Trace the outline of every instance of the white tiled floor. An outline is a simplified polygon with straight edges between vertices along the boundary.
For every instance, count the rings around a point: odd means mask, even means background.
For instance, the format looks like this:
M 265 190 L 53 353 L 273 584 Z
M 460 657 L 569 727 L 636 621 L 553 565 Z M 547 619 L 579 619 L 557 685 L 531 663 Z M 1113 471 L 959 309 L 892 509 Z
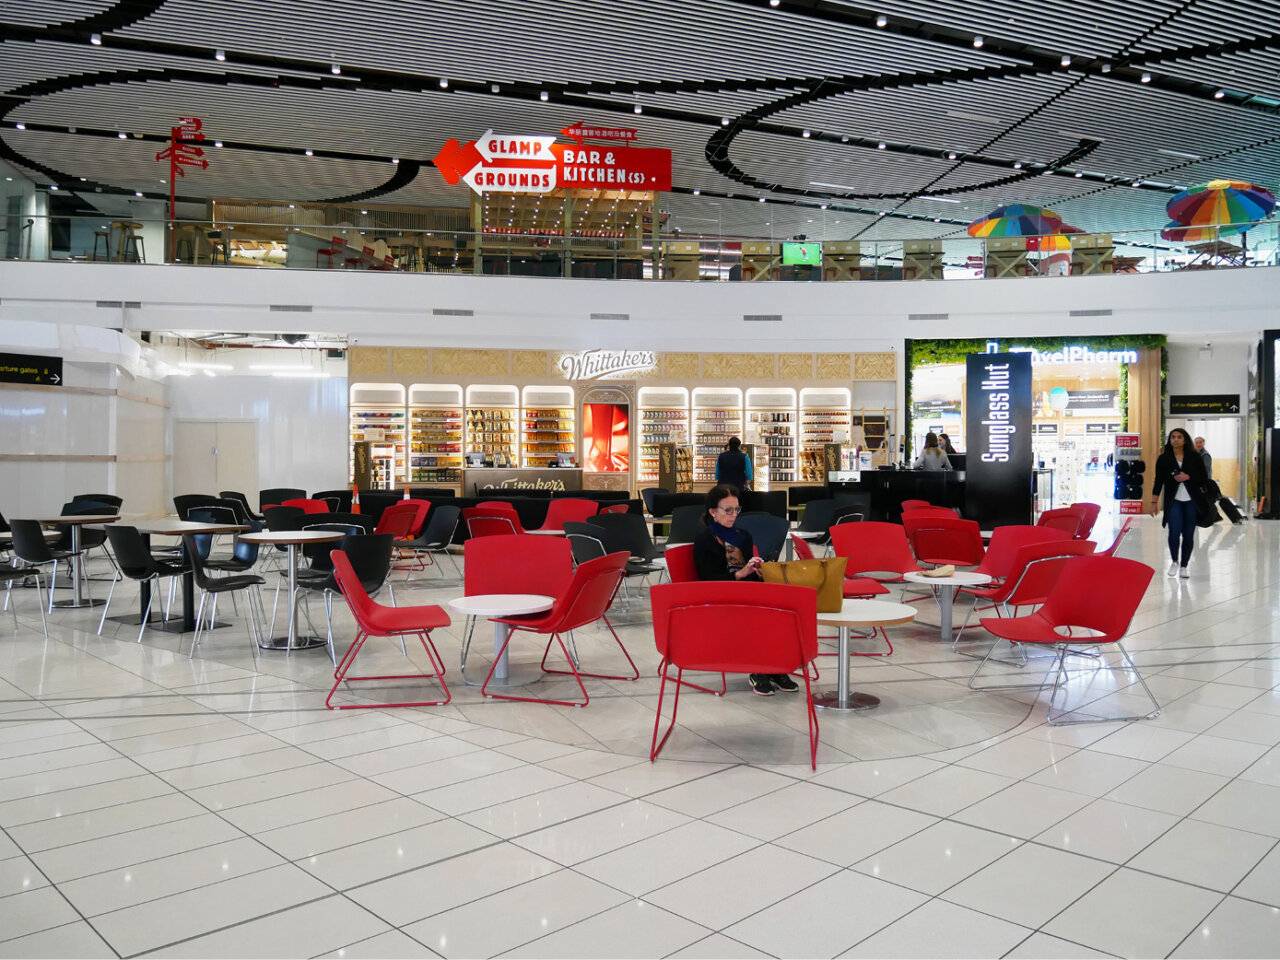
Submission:
M 1214 529 L 1186 581 L 1167 580 L 1159 528 L 1144 518 L 1123 552 L 1158 567 L 1127 644 L 1164 708 L 1156 720 L 1050 728 L 1035 692 L 971 693 L 964 684 L 975 662 L 937 643 L 937 609 L 921 604 L 921 622 L 896 629 L 894 657 L 853 663 L 854 688 L 879 695 L 883 705 L 864 715 L 823 715 L 818 772 L 808 769 L 804 713 L 798 697 L 753 698 L 740 677 L 724 699 L 686 691 L 677 728 L 656 765 L 647 756 L 659 683 L 643 595 L 616 621 L 643 674 L 637 683 L 589 680 L 586 709 L 482 700 L 456 671 L 461 623 L 435 633 L 455 699 L 446 707 L 330 712 L 322 704 L 333 674 L 324 652 L 264 653 L 257 673 L 241 626 L 216 630 L 191 661 L 187 638 L 110 626 L 100 638 L 92 611 L 58 611 L 45 641 L 30 590 L 17 591 L 19 625 L 0 615 L 0 956 L 164 956 L 206 957 L 659 956 L 1274 956 L 1280 943 L 1280 537 L 1278 524 Z M 1068 693 L 1086 713 L 1143 709 L 1131 673 L 1078 674 Z M 401 604 L 444 602 L 460 584 L 430 576 L 396 588 Z M 590 628 L 576 635 L 583 660 L 613 668 L 622 658 Z M 398 644 L 370 643 L 369 662 L 403 670 Z M 534 670 L 542 650 L 520 643 L 513 669 Z M 342 697 L 376 703 L 395 694 L 377 685 Z M 137 595 L 121 587 L 112 610 L 124 614 Z M 349 639 L 352 623 L 339 609 L 335 634 Z M 823 657 L 821 688 L 832 682 L 833 660 Z

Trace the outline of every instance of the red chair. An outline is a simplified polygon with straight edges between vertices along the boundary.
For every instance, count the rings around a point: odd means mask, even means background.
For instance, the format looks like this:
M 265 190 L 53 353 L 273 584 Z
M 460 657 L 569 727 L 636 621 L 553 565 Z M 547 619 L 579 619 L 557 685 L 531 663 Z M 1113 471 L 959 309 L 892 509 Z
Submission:
M 308 514 L 327 513 L 331 512 L 328 503 L 324 500 L 309 498 L 285 499 L 279 506 L 293 507 L 301 509 Z
M 888 594 L 889 590 L 876 580 L 868 577 L 847 577 L 842 586 L 842 594 L 844 598 L 861 599 L 868 599 L 878 595 Z M 792 534 L 795 556 L 802 560 L 815 559 L 810 544 L 804 539 Z
M 494 536 L 513 535 L 524 532 L 517 530 L 511 519 L 505 516 L 494 516 L 484 509 L 479 507 L 469 507 L 462 510 L 462 517 L 467 529 L 469 539 Z
M 864 575 L 882 583 L 903 583 L 903 573 L 919 572 L 920 568 L 913 555 L 903 527 L 896 524 L 872 521 L 838 524 L 830 528 L 834 555 L 848 558 L 846 577 Z
M 399 502 L 384 510 L 374 531 L 375 534 L 391 534 L 395 540 L 411 540 L 414 536 L 415 525 L 419 525 L 420 516 L 425 516 L 425 511 L 417 504 L 406 504 Z
M 1120 530 L 1117 534 L 1111 546 L 1106 551 L 1098 551 L 1096 555 L 1105 556 L 1115 556 L 1122 542 L 1130 532 L 1133 521 L 1133 517 L 1128 517 Z
M 953 639 L 954 650 L 971 616 L 981 601 L 989 601 L 987 609 L 995 608 L 998 616 L 1014 617 L 1021 606 L 1036 606 L 1043 603 L 1056 583 L 1064 564 L 1070 559 L 1091 554 L 1093 550 L 1092 541 L 1074 541 L 1064 536 L 1060 539 L 1027 543 L 1016 550 L 1007 575 L 1003 582 L 981 587 L 960 587 L 959 592 L 970 595 L 973 601 L 963 623 Z
M 602 514 L 625 514 L 630 512 L 630 505 L 625 503 L 620 503 L 602 507 L 598 512 Z
M 328 709 L 380 709 L 391 706 L 422 706 L 443 705 L 450 702 L 451 694 L 444 679 L 446 670 L 430 636 L 431 629 L 450 626 L 451 619 L 439 605 L 396 607 L 385 606 L 374 601 L 364 589 L 344 551 L 335 549 L 331 554 L 334 575 L 356 623 L 358 633 L 334 671 L 335 681 L 325 702 Z M 410 635 L 418 637 L 435 671 L 430 673 L 355 676 L 348 673 L 369 636 L 402 637 Z M 333 705 L 331 701 L 341 683 L 359 680 L 405 680 L 410 679 L 438 679 L 443 689 L 445 699 L 390 703 L 384 702 Z
M 481 688 L 482 695 L 492 698 L 573 706 L 586 706 L 590 699 L 581 677 L 632 681 L 639 678 L 639 672 L 621 640 L 607 618 L 606 612 L 625 572 L 629 554 L 621 551 L 579 564 L 570 582 L 557 598 L 551 610 L 544 613 L 494 620 L 511 628 Z M 549 635 L 541 663 L 543 672 L 573 676 L 584 696 L 582 702 L 529 697 L 520 697 L 488 692 L 487 688 L 498 662 L 517 631 Z M 581 672 L 578 668 L 576 650 L 572 655 L 565 645 L 562 634 L 598 621 L 603 621 L 632 668 L 631 676 Z M 571 670 L 552 670 L 547 667 L 546 658 L 552 642 L 558 642 Z
M 917 561 L 938 566 L 950 564 L 960 567 L 973 567 L 981 562 L 985 553 L 978 522 L 956 518 L 929 515 L 921 518 L 920 511 L 914 511 L 903 515 L 903 526 Z
M 477 505 L 476 509 L 483 511 L 480 516 L 499 517 L 507 519 L 515 533 L 522 534 L 526 532 L 515 508 L 511 503 L 503 501 L 486 501 Z
M 1121 642 L 1154 574 L 1152 567 L 1130 560 L 1112 557 L 1084 556 L 1066 562 L 1057 581 L 1043 606 L 1028 616 L 1011 619 L 983 618 L 982 625 L 998 637 L 1014 644 L 1053 647 L 1056 653 L 1056 668 L 1051 668 L 1054 684 L 1049 697 L 1048 721 L 1052 725 L 1073 723 L 1129 721 L 1152 718 L 1159 715 L 1161 709 L 1133 660 Z M 1066 655 L 1079 653 L 1075 646 L 1099 647 L 1113 643 L 1123 656 L 1120 668 L 1132 671 L 1154 707 L 1154 711 L 1143 715 L 1066 720 L 1076 709 L 1054 711 L 1055 700 L 1070 678 L 1065 665 Z M 980 685 L 975 681 L 992 654 L 990 650 L 969 681 L 970 688 L 976 690 L 1001 689 L 997 687 Z M 1088 630 L 1088 635 L 1073 637 L 1069 631 Z M 1037 686 L 1041 688 L 1049 681 L 1047 675 L 1039 685 L 1015 685 L 1020 687 Z M 1095 669 L 1102 669 L 1101 658 L 1097 658 Z
M 547 514 L 543 524 L 539 529 L 562 531 L 564 522 L 587 522 L 599 512 L 599 504 L 592 500 L 573 498 L 551 499 L 549 504 Z
M 808 722 L 811 765 L 816 770 L 818 723 L 809 683 L 810 669 L 817 654 L 816 623 L 816 591 L 804 587 L 754 582 L 667 583 L 650 589 L 656 647 L 664 663 L 677 666 L 677 676 L 672 678 L 664 665 L 651 747 L 652 763 L 669 738 L 677 719 L 682 674 L 687 670 L 719 672 L 776 674 L 803 671 L 805 678 L 805 704 Z M 667 680 L 676 681 L 671 721 L 660 741 L 658 737 Z
M 902 513 L 915 509 L 932 507 L 933 505 L 927 501 L 918 499 L 903 500 L 900 507 Z
M 1045 511 L 1037 521 L 1037 525 L 1050 527 L 1066 531 L 1072 538 L 1076 538 L 1084 520 L 1084 511 L 1075 505 L 1062 508 L 1058 508 Z
M 1089 502 L 1081 502 L 1070 505 L 1081 510 L 1082 514 L 1081 524 L 1075 536 L 1078 539 L 1087 539 L 1090 535 L 1095 524 L 1100 514 L 1101 509 L 1100 505 Z
M 909 509 L 903 509 L 902 514 L 903 521 L 907 517 L 920 518 L 931 517 L 954 518 L 958 516 L 957 512 L 952 508 L 928 505 L 921 507 L 916 507 Z
M 573 576 L 573 563 L 570 544 L 567 539 L 556 537 L 542 537 L 512 534 L 504 522 L 503 535 L 473 537 L 464 543 L 464 596 L 476 596 L 488 594 L 533 594 L 554 597 L 560 596 L 568 586 Z M 465 669 L 476 618 L 470 617 L 460 654 L 460 667 Z
M 1066 532 L 1055 528 L 1024 525 L 1006 525 L 994 529 L 982 561 L 972 572 L 990 575 L 994 581 L 1002 581 L 1007 578 L 1019 547 L 1030 544 L 1071 539 Z
M 693 558 L 693 545 L 689 543 L 671 547 L 664 551 L 670 582 L 675 583 L 698 581 L 698 577 Z

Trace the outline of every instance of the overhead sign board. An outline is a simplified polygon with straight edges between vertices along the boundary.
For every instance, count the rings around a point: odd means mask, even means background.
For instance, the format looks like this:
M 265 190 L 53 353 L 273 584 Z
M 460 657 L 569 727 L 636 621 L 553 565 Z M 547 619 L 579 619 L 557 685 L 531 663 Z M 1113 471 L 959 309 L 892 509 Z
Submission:
M 62 384 L 63 362 L 62 357 L 54 357 L 0 353 L 0 382 L 46 385 L 58 385 Z
M 556 364 L 567 380 L 617 379 L 623 375 L 652 371 L 657 365 L 656 352 L 645 350 L 614 350 L 592 349 L 584 351 L 561 354 Z
M 1240 394 L 1219 394 L 1217 395 L 1169 395 L 1169 414 L 1191 416 L 1239 414 L 1241 409 Z
M 433 159 L 436 166 L 448 184 L 464 183 L 476 192 L 545 194 L 557 189 L 609 189 L 666 192 L 671 190 L 671 150 L 629 146 L 635 131 L 579 126 L 564 129 L 575 132 L 578 144 L 556 144 L 554 136 L 508 135 L 487 130 L 482 137 L 464 144 L 450 138 Z M 597 137 L 609 140 L 621 140 L 624 145 L 582 144 L 582 137 Z M 610 132 L 631 136 L 604 136 Z

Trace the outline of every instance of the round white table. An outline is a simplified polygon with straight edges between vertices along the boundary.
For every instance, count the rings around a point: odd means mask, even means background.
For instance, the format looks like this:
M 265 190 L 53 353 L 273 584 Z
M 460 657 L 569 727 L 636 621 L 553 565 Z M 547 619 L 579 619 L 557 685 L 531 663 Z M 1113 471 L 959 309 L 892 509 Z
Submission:
M 817 624 L 827 626 L 837 626 L 838 633 L 837 689 L 814 694 L 813 701 L 816 707 L 840 710 L 868 710 L 880 705 L 879 698 L 866 694 L 851 692 L 849 688 L 849 634 L 852 627 L 881 627 L 909 622 L 915 619 L 917 611 L 908 605 L 899 603 L 873 600 L 844 600 L 840 612 L 817 613 Z
M 245 542 L 267 545 L 283 545 L 287 547 L 289 606 L 288 632 L 285 636 L 270 638 L 259 644 L 262 649 L 279 650 L 293 650 L 327 645 L 327 638 L 309 635 L 299 635 L 298 624 L 298 589 L 297 578 L 299 545 L 339 541 L 346 535 L 336 531 L 301 530 L 297 531 L 265 531 L 240 534 L 239 539 Z
M 963 586 L 980 586 L 990 583 L 992 579 L 989 575 L 962 571 L 958 571 L 948 577 L 930 577 L 921 572 L 911 572 L 904 574 L 903 579 L 912 583 L 923 584 L 935 588 L 939 603 L 941 622 L 940 638 L 942 642 L 952 642 L 952 611 L 955 588 Z
M 562 530 L 550 529 L 526 529 L 523 533 L 530 535 L 553 536 L 557 536 L 561 537 L 565 536 L 565 532 Z
M 505 617 L 545 612 L 554 605 L 554 598 L 549 596 L 526 594 L 489 594 L 459 597 L 449 600 L 448 604 L 452 610 L 466 616 L 484 617 L 493 621 L 494 635 L 494 655 L 496 662 L 490 682 L 502 686 L 517 686 L 533 682 L 541 677 L 540 673 L 522 681 L 513 681 L 509 674 L 508 654 L 503 649 L 510 628 L 494 619 Z M 463 673 L 464 684 L 476 686 L 480 683 L 466 678 L 464 664 Z

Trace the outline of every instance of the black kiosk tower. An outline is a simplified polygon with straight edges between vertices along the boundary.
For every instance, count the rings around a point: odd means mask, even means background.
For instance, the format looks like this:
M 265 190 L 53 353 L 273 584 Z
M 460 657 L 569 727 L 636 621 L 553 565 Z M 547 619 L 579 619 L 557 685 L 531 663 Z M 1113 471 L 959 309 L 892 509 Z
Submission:
M 1028 524 L 1032 522 L 1032 415 L 1031 356 L 1029 352 L 972 354 L 967 357 L 967 380 L 965 414 L 967 453 L 964 516 L 978 522 L 982 530 L 1010 524 Z

